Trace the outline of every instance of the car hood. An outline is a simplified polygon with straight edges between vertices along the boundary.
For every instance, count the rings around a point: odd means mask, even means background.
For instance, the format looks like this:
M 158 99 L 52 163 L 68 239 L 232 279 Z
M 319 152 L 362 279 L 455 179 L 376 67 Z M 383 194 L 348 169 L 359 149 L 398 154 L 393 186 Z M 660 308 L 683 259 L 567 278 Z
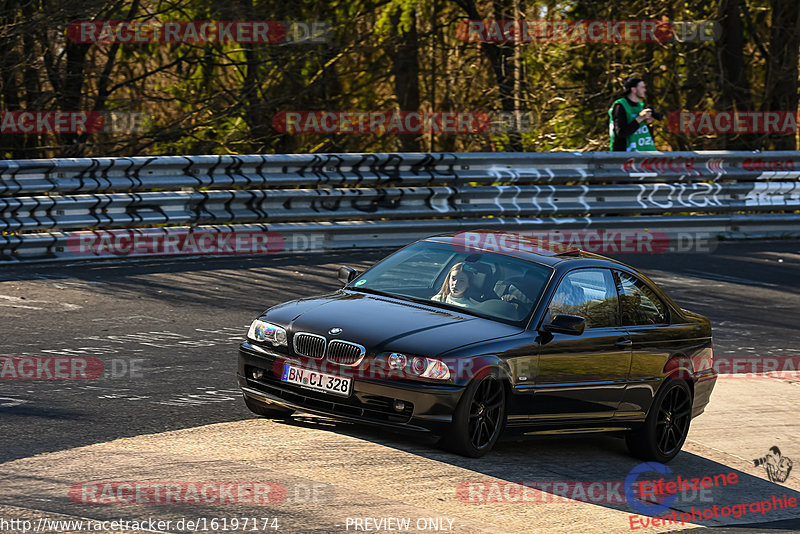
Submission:
M 291 301 L 272 308 L 266 312 L 266 319 L 277 324 L 287 327 L 290 332 L 309 332 L 323 335 L 330 340 L 337 339 L 351 341 L 364 345 L 369 352 L 397 351 L 430 356 L 440 355 L 464 346 L 518 334 L 523 330 L 518 327 L 454 311 L 377 295 L 343 291 L 320 297 Z M 331 328 L 340 328 L 341 332 L 335 335 L 328 333 Z

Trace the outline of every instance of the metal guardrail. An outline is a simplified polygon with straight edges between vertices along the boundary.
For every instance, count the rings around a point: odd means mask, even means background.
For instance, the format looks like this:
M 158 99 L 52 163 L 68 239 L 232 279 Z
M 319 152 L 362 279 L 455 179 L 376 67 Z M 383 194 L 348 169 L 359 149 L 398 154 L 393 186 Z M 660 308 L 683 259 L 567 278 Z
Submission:
M 645 153 L 459 153 L 185 156 L 0 161 L 0 262 L 7 262 L 181 253 L 229 253 L 226 239 L 247 236 L 236 251 L 241 253 L 292 252 L 400 245 L 427 234 L 480 228 L 549 229 L 598 229 L 633 228 L 671 232 L 700 230 L 724 237 L 756 237 L 800 234 L 800 152 L 655 152 Z M 202 245 L 184 247 L 185 239 L 194 240 L 203 236 Z

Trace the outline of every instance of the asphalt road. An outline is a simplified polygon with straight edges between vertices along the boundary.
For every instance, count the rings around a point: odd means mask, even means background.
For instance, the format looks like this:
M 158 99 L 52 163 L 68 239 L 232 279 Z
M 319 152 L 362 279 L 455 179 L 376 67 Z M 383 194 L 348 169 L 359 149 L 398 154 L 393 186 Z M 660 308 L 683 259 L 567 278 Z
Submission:
M 253 419 L 240 399 L 235 380 L 236 348 L 252 318 L 272 304 L 337 288 L 336 267 L 345 264 L 364 269 L 386 252 L 356 252 L 351 254 L 187 259 L 4 267 L 0 273 L 0 344 L 3 356 L 89 356 L 102 361 L 105 375 L 91 380 L 1 380 L 0 385 L 0 483 L 7 488 L 0 496 L 0 517 L 23 517 L 44 509 L 51 515 L 90 517 L 126 515 L 123 511 L 77 506 L 64 497 L 63 481 L 123 479 L 154 480 L 167 473 L 179 480 L 207 480 L 211 473 L 237 477 L 269 476 L 298 493 L 319 485 L 321 500 L 289 498 L 275 513 L 284 517 L 284 531 L 353 531 L 342 513 L 453 518 L 455 531 L 525 532 L 525 519 L 533 512 L 512 506 L 468 506 L 452 497 L 454 484 L 477 479 L 530 480 L 534 477 L 561 480 L 619 480 L 636 464 L 612 437 L 501 443 L 485 462 L 454 458 L 427 443 L 350 425 L 331 424 L 317 418 L 297 417 L 291 425 Z M 722 243 L 712 254 L 620 255 L 616 257 L 644 271 L 667 290 L 677 304 L 710 317 L 714 328 L 714 355 L 799 356 L 800 244 L 796 241 Z M 749 481 L 725 498 L 750 498 L 775 489 L 750 462 L 777 444 L 787 457 L 800 458 L 796 409 L 800 394 L 796 381 L 754 379 L 720 382 L 707 414 L 696 420 L 685 451 L 674 461 L 681 469 L 717 473 L 734 469 Z M 572 503 L 550 507 L 539 531 L 630 531 L 623 506 Z M 781 490 L 800 497 L 797 471 L 786 482 Z M 177 518 L 183 509 L 159 510 L 159 516 Z M 800 514 L 788 512 L 758 519 L 784 520 Z M 790 519 L 771 528 L 800 528 Z M 586 507 L 599 518 L 587 524 Z M 340 454 L 349 447 L 354 452 L 344 460 Z M 700 521 L 705 527 L 726 523 Z

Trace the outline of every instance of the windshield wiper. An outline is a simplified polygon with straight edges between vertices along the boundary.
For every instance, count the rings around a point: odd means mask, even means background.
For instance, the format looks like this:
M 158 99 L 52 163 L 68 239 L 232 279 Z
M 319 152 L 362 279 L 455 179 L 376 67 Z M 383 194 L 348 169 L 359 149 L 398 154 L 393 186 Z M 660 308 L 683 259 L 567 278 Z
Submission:
M 391 297 L 400 298 L 398 295 L 366 287 L 347 287 L 343 289 L 345 289 L 358 292 L 362 292 L 372 294 L 383 296 Z
M 346 289 L 384 296 L 412 302 L 434 305 L 440 304 L 439 302 L 424 298 L 408 295 L 386 292 L 370 288 L 360 287 L 347 288 Z

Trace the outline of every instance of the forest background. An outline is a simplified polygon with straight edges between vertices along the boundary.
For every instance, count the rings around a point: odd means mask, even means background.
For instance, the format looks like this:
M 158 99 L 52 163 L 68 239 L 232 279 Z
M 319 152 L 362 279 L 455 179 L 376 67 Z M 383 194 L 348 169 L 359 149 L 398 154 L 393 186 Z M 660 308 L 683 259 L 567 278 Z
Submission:
M 271 0 L 1 0 L 0 5 L 0 111 L 87 111 L 139 117 L 138 127 L 102 132 L 23 133 L 4 128 L 0 138 L 0 156 L 9 159 L 151 155 L 428 151 L 608 151 L 608 107 L 620 95 L 622 80 L 631 75 L 641 76 L 648 84 L 648 104 L 665 114 L 680 111 L 784 111 L 798 115 L 798 53 L 800 49 L 800 3 L 796 0 L 630 0 L 626 1 L 424 0 L 275 1 Z M 278 114 L 294 110 L 481 112 L 525 117 L 524 128 L 480 133 L 286 133 L 272 123 Z M 323 38 L 304 39 L 300 33 L 275 43 L 200 42 L 168 43 L 79 42 L 71 38 L 70 25 L 78 21 L 122 21 L 279 21 L 287 27 L 304 28 L 316 22 L 327 28 Z M 463 31 L 470 20 L 590 21 L 706 21 L 713 30 L 702 36 L 685 32 L 660 41 L 555 39 L 469 41 Z M 798 133 L 699 134 L 677 131 L 662 121 L 654 125 L 657 146 L 664 150 L 796 150 Z

